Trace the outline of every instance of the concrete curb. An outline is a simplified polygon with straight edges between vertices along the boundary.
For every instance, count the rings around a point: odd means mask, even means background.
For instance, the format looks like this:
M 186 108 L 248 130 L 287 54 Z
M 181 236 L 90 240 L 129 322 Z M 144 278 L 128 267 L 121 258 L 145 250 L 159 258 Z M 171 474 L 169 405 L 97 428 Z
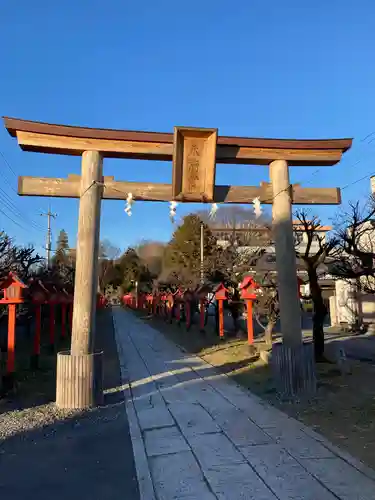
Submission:
M 140 496 L 140 500 L 156 500 L 156 497 L 143 439 L 137 416 L 131 396 L 129 392 L 124 391 L 125 405 L 129 426 L 132 445 L 136 471 Z M 117 328 L 115 316 L 112 311 L 112 317 L 118 354 L 120 363 L 121 376 L 122 384 L 126 386 L 129 381 L 127 375 L 126 366 L 124 362 L 123 350 Z

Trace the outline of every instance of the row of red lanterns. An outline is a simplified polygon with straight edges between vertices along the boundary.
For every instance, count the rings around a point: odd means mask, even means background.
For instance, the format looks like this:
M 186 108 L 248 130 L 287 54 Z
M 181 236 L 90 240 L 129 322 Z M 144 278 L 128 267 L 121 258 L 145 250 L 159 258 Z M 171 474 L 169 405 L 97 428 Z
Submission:
M 15 371 L 16 322 L 16 309 L 17 305 L 30 303 L 34 304 L 35 316 L 35 330 L 33 339 L 32 356 L 32 364 L 37 367 L 40 354 L 42 315 L 42 305 L 49 305 L 49 341 L 51 346 L 55 346 L 55 307 L 61 304 L 61 337 L 67 336 L 68 322 L 71 329 L 73 309 L 73 295 L 72 291 L 65 288 L 59 288 L 55 285 L 51 283 L 44 283 L 38 279 L 31 279 L 26 285 L 16 274 L 11 272 L 0 284 L 2 295 L 0 303 L 8 306 L 8 323 L 6 372 L 8 376 L 12 376 Z
M 229 293 L 228 289 L 221 283 L 215 289 L 208 285 L 204 285 L 193 291 L 189 289 L 184 291 L 180 289 L 173 293 L 169 292 L 140 293 L 136 296 L 129 293 L 123 296 L 123 304 L 128 307 L 133 309 L 146 310 L 151 314 L 155 316 L 159 315 L 165 317 L 171 322 L 174 308 L 176 319 L 179 323 L 181 319 L 181 307 L 185 309 L 186 325 L 188 331 L 191 326 L 191 303 L 195 297 L 200 302 L 200 329 L 203 333 L 205 326 L 205 309 L 208 299 L 208 294 L 213 293 L 218 304 L 219 328 L 219 337 L 224 338 L 224 301 L 228 299 Z M 245 277 L 240 285 L 241 297 L 246 302 L 247 308 L 247 319 L 248 343 L 253 345 L 253 328 L 252 307 L 253 303 L 257 296 L 256 294 L 259 287 L 251 276 Z

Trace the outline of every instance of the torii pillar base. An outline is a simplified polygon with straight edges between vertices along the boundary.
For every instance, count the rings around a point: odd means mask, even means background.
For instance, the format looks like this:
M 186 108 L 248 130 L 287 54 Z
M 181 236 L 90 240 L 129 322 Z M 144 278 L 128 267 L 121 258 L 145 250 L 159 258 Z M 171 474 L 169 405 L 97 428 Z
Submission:
M 272 350 L 271 365 L 274 380 L 278 394 L 283 399 L 307 398 L 313 395 L 316 391 L 316 375 L 315 370 L 314 347 L 313 342 L 304 342 L 299 345 L 290 347 L 281 342 L 273 343 Z
M 103 404 L 103 352 L 98 352 L 91 354 L 75 355 L 71 355 L 70 351 L 64 351 L 57 354 L 57 379 L 56 402 L 57 407 L 64 409 L 81 409 L 99 406 Z

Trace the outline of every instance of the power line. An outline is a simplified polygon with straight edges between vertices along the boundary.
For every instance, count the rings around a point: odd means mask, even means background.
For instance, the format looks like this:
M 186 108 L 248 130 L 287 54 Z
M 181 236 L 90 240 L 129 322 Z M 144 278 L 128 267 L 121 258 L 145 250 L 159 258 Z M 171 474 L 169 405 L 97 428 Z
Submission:
M 13 219 L 5 212 L 1 209 L 0 208 L 0 213 L 1 213 L 8 219 L 16 225 L 22 229 L 29 232 L 29 229 L 25 227 Z
M 10 164 L 6 158 L 3 152 L 0 149 L 0 154 L 11 172 L 12 172 L 15 177 L 17 178 L 17 175 L 13 168 L 12 168 Z
M 0 199 L 2 202 L 12 214 L 21 220 L 29 225 L 31 225 L 33 229 L 35 229 L 39 231 L 43 231 L 43 229 L 41 225 L 28 218 L 27 216 L 23 214 L 19 208 L 13 203 L 11 199 L 4 190 L 0 187 Z
M 18 217 L 20 219 L 24 220 L 28 225 L 30 224 L 36 229 L 42 231 L 42 226 L 32 219 L 27 216 L 12 200 L 5 190 L 0 187 L 0 198 L 4 203 L 4 198 L 1 198 L 1 192 L 8 203 L 8 210 L 12 212 L 14 216 Z M 17 175 L 7 159 L 2 151 L 0 149 L 0 156 L 2 157 L 5 164 L 9 169 L 13 175 L 17 178 Z M 17 191 L 13 187 L 3 172 L 3 178 L 6 182 L 6 183 L 14 193 L 18 195 Z
M 323 168 L 323 166 L 316 169 L 304 180 L 304 184 L 312 184 L 310 183 L 314 180 L 309 180 L 307 179 L 311 179 L 311 177 L 315 177 L 325 166 Z M 373 136 L 375 134 L 375 130 L 358 141 L 361 143 Z M 351 165 L 349 165 L 349 168 L 352 168 L 360 163 L 365 159 L 361 158 Z M 367 145 L 370 145 L 375 139 L 375 138 L 373 138 L 367 142 Z

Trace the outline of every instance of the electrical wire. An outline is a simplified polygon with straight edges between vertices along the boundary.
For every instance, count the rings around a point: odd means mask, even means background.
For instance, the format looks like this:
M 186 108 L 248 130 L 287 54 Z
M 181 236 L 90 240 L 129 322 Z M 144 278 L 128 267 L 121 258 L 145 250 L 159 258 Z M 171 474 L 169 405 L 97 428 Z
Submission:
M 302 179 L 305 185 L 309 185 L 314 180 L 307 180 L 309 179 L 316 176 L 321 170 L 326 168 L 322 166 L 314 170 L 307 178 L 303 179 Z M 371 137 L 375 134 L 375 130 L 362 138 L 359 142 L 362 143 Z M 357 160 L 354 164 L 350 165 L 350 169 L 362 162 L 365 158 L 360 158 L 362 159 Z M 373 138 L 367 142 L 367 145 L 370 145 L 375 139 L 375 138 Z
M 24 214 L 22 210 L 16 205 L 8 194 L 4 189 L 0 187 L 0 199 L 10 212 L 14 216 L 26 223 L 33 228 L 39 231 L 44 231 L 41 225 L 32 219 L 28 217 L 28 215 Z M 0 149 L 0 154 L 5 164 L 13 175 L 17 178 L 17 174 L 16 173 L 2 151 Z M 18 194 L 9 181 L 4 172 L 2 172 L 2 176 L 6 183 L 15 194 Z

